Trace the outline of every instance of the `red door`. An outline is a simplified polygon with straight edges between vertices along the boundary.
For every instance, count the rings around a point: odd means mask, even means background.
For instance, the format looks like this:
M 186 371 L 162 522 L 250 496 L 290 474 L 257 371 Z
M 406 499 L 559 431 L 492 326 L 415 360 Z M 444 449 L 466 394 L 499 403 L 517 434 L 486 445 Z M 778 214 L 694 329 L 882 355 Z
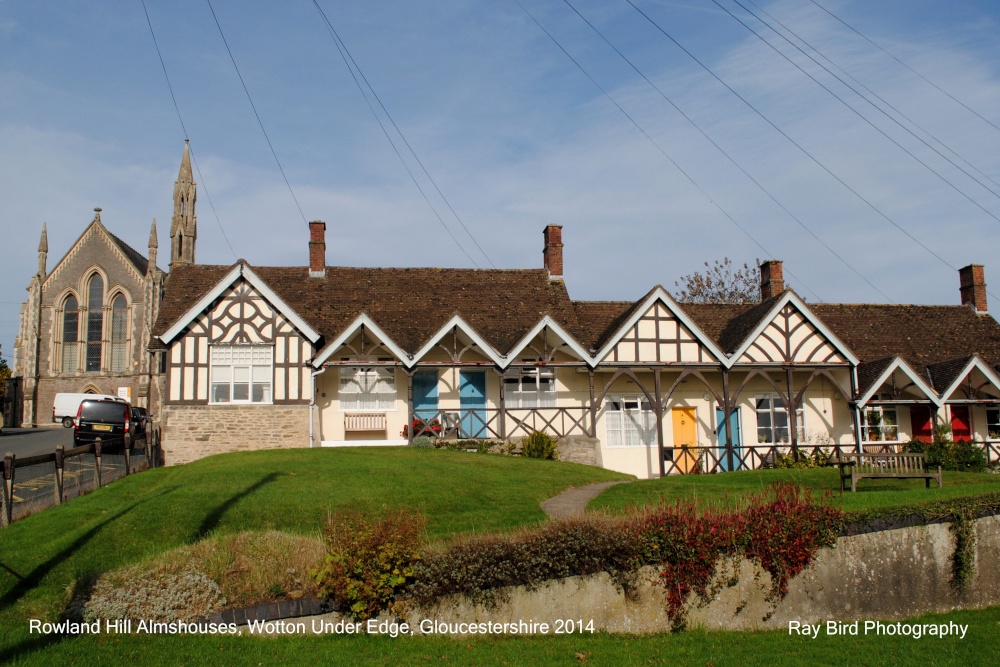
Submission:
M 954 441 L 971 439 L 971 428 L 970 411 L 968 406 L 951 406 L 951 417 L 952 437 Z
M 933 438 L 934 426 L 934 422 L 931 410 L 928 406 L 911 406 L 910 413 L 912 436 L 913 439 L 921 442 L 931 442 Z

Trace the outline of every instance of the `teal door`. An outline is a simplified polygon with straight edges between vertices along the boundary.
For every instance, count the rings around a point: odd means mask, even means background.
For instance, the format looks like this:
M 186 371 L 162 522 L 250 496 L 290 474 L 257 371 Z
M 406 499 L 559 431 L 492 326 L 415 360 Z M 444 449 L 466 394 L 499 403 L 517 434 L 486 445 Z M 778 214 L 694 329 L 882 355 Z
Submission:
M 413 396 L 414 412 L 417 417 L 423 420 L 436 418 L 438 410 L 438 371 L 421 371 L 414 374 L 413 379 Z
M 718 447 L 717 454 L 721 471 L 741 470 L 743 466 L 740 460 L 742 455 L 741 440 L 740 414 L 738 410 L 731 415 L 727 428 L 722 428 L 725 417 L 724 410 L 717 408 L 716 412 L 717 418 Z M 733 447 L 732 468 L 730 462 L 727 450 L 730 438 L 728 432 L 731 428 L 733 432 Z
M 460 371 L 460 395 L 461 433 L 463 437 L 476 438 L 486 438 L 486 375 L 484 371 Z

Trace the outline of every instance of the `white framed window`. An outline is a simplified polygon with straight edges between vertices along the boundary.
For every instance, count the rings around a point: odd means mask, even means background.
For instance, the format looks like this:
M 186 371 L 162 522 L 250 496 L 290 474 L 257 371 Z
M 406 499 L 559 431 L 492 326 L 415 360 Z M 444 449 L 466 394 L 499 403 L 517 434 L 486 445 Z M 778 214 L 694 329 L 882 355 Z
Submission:
M 505 404 L 507 408 L 548 408 L 556 406 L 556 384 L 553 370 L 545 367 L 515 369 L 504 375 L 505 393 Z
M 986 408 L 987 436 L 989 440 L 1000 440 L 1000 408 Z
M 898 416 L 896 406 L 869 406 L 864 409 L 862 417 L 862 439 L 866 442 L 899 442 Z M 887 394 L 879 397 L 886 401 L 890 398 Z
M 391 411 L 396 409 L 396 398 L 397 394 L 394 368 L 340 368 L 339 397 L 340 411 Z
M 211 349 L 211 363 L 210 374 L 211 382 L 210 403 L 272 403 L 273 347 L 269 345 L 214 345 Z
M 788 413 L 787 408 L 780 396 L 776 393 L 770 394 L 757 394 L 755 398 L 755 408 L 757 420 L 757 442 L 763 444 L 786 444 L 791 442 Z M 796 411 L 796 424 L 799 437 L 804 433 L 804 415 L 803 410 L 800 406 Z
M 605 417 L 607 444 L 612 447 L 647 446 L 656 444 L 656 419 L 649 403 L 643 395 L 623 395 L 608 398 L 605 405 Z

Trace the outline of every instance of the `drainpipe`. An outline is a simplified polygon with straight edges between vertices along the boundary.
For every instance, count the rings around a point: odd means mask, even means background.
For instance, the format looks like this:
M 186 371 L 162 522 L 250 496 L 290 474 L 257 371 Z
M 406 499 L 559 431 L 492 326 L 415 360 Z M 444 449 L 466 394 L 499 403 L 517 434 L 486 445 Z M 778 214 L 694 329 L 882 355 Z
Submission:
M 309 448 L 314 448 L 314 424 L 316 401 L 316 377 L 325 371 L 322 369 L 311 373 L 312 387 L 312 392 L 309 407 Z

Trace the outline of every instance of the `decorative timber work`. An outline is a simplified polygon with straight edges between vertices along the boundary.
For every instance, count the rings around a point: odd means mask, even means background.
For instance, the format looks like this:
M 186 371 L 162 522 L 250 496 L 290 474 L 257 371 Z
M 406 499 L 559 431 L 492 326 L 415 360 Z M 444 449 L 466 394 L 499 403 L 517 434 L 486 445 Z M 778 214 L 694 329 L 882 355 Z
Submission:
M 714 357 L 688 328 L 661 302 L 657 300 L 636 322 L 632 327 L 623 333 L 606 361 L 620 363 L 652 362 L 659 363 L 710 363 L 715 361 Z
M 743 364 L 766 363 L 830 364 L 847 364 L 848 360 L 838 351 L 836 347 L 795 305 L 788 303 L 783 307 L 749 346 L 737 362 Z

